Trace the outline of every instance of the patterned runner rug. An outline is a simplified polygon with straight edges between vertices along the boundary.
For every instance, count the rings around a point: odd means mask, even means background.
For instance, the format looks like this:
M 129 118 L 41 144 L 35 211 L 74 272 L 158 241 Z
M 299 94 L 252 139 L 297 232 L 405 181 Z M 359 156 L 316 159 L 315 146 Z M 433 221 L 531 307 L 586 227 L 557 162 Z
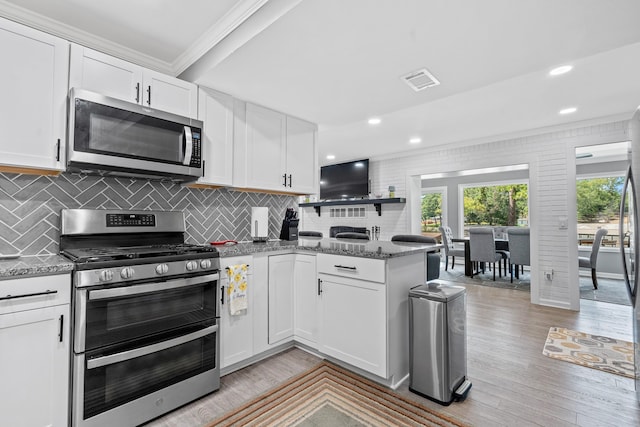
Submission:
M 549 331 L 543 352 L 545 356 L 604 371 L 627 377 L 634 378 L 633 343 L 601 336 L 588 334 L 563 328 L 551 327 Z
M 296 426 L 300 427 L 325 426 L 464 426 L 467 425 L 449 416 L 437 412 L 397 394 L 392 390 L 363 378 L 328 362 L 324 361 L 310 370 L 291 379 L 283 384 L 209 424 L 208 427 L 237 426 Z

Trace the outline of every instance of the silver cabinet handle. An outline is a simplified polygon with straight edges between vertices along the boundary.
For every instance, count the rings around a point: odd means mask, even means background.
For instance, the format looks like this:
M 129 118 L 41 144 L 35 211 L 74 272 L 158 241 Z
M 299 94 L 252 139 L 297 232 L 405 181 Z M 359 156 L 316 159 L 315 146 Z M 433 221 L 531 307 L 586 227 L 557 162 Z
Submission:
M 198 339 L 218 331 L 218 325 L 214 325 L 204 329 L 182 336 L 148 346 L 118 353 L 112 355 L 104 356 L 93 359 L 87 360 L 87 369 L 93 369 L 126 361 L 135 358 L 151 354 Z
M 318 279 L 318 295 L 320 296 L 322 293 L 322 279 Z
M 7 295 L 3 297 L 0 297 L 0 300 L 6 300 L 22 298 L 38 296 L 46 295 L 55 294 L 59 291 L 56 290 L 47 290 L 43 292 L 17 295 Z
M 357 267 L 353 266 L 335 265 L 333 266 L 336 268 L 352 270 L 357 270 Z
M 151 85 L 149 85 L 147 91 L 148 93 L 148 97 L 147 102 L 150 107 L 151 103 Z
M 136 96 L 135 100 L 137 104 L 138 103 L 140 102 L 140 97 L 139 99 L 140 93 L 140 84 L 139 81 L 136 85 Z
M 167 290 L 199 285 L 210 282 L 219 280 L 219 274 L 215 273 L 208 275 L 181 279 L 171 280 L 166 282 L 145 284 L 133 286 L 127 286 L 108 289 L 90 290 L 88 299 L 93 301 L 98 300 L 116 298 L 127 296 L 136 295 Z

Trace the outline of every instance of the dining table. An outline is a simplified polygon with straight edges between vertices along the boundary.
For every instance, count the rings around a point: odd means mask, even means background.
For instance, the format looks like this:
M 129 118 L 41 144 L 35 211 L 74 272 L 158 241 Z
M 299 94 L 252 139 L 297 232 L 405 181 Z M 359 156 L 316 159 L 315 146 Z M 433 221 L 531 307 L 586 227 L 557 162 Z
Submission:
M 464 237 L 462 238 L 453 238 L 452 242 L 464 243 L 464 248 L 465 258 L 464 262 L 465 268 L 465 276 L 471 277 L 473 274 L 473 270 L 472 263 L 470 257 L 470 237 Z M 494 239 L 495 241 L 496 250 L 509 250 L 508 239 Z

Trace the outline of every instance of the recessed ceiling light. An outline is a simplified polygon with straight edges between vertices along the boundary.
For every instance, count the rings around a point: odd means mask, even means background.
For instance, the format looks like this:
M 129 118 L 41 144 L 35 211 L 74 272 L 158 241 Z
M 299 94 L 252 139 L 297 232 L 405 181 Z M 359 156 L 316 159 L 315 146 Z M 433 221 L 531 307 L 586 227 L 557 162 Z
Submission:
M 368 119 L 368 124 L 373 125 L 377 125 L 381 123 L 381 119 L 376 117 L 375 117 Z
M 409 142 L 412 144 L 417 144 L 423 141 L 422 140 L 420 137 L 414 137 L 409 140 Z
M 556 76 L 564 74 L 572 70 L 573 66 L 569 65 L 565 65 L 552 69 L 549 73 L 550 76 Z
M 335 155 L 330 155 L 332 154 L 328 155 L 325 157 L 329 160 L 333 160 L 335 159 Z
M 575 107 L 569 107 L 571 108 L 566 108 L 559 111 L 559 114 L 564 115 L 573 113 L 577 111 L 577 108 Z

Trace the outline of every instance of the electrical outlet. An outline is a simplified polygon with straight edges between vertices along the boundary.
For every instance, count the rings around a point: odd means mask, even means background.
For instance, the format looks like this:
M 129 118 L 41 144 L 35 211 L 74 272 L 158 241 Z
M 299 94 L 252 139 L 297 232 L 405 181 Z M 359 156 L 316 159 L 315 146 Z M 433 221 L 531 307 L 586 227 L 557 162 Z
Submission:
M 545 280 L 550 281 L 554 280 L 553 279 L 553 270 L 549 270 L 551 271 L 545 271 L 544 274 Z

